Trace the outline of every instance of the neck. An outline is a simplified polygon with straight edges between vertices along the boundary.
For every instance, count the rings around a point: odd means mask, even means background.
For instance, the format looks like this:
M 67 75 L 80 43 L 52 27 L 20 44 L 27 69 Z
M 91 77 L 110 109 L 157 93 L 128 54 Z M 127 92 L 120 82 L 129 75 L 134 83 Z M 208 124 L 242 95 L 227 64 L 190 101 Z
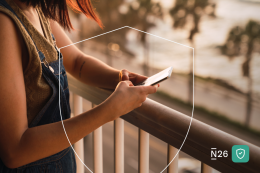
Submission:
M 25 11 L 30 12 L 34 11 L 34 8 L 30 5 L 26 4 L 28 3 L 22 2 L 19 0 L 13 0 L 19 7 L 22 11 Z

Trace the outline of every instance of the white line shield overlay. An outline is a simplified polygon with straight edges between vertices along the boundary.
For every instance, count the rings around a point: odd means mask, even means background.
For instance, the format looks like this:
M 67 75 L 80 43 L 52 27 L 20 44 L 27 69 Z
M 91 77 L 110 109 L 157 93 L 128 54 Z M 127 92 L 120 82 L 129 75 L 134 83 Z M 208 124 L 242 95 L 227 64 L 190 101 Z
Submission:
M 194 48 L 177 42 L 161 37 L 144 31 L 128 26 L 124 26 L 124 27 L 119 28 L 103 33 L 86 39 L 70 44 L 69 45 L 58 48 L 59 51 L 64 48 L 89 40 L 117 31 L 125 28 L 129 28 L 146 34 L 171 42 L 188 48 L 192 49 L 193 53 L 193 74 L 192 78 L 193 84 L 192 105 L 193 103 L 192 110 L 192 114 L 187 132 L 183 141 L 178 151 L 172 159 L 160 173 L 164 172 L 167 168 L 173 161 L 179 153 L 185 142 L 189 133 L 193 117 L 194 111 Z M 59 105 L 60 115 L 64 132 L 65 132 L 66 137 L 71 147 L 75 154 L 86 168 L 87 170 L 88 168 L 89 172 L 93 173 L 80 158 L 76 152 L 75 151 L 67 135 L 64 125 L 62 117 L 60 102 L 60 86 L 59 87 Z M 59 64 L 59 82 L 60 80 L 60 62 Z M 239 148 L 236 152 L 238 153 Z M 245 151 L 244 154 L 245 156 Z M 241 158 L 242 159 L 244 156 Z M 59 84 L 60 85 L 60 81 Z M 241 150 L 243 150 L 242 148 Z M 60 54 L 59 55 L 60 57 Z

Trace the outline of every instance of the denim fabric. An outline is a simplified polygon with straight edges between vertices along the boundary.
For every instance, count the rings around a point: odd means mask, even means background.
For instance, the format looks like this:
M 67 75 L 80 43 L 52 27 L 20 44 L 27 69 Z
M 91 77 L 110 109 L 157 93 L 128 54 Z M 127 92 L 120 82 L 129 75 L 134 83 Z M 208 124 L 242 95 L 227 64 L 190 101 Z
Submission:
M 46 104 L 29 125 L 29 128 L 37 126 L 56 122 L 61 121 L 60 113 L 59 108 L 59 62 L 60 64 L 60 100 L 62 116 L 63 120 L 70 118 L 70 111 L 71 113 L 69 102 L 69 93 L 67 77 L 65 69 L 63 65 L 63 58 L 60 52 L 56 48 L 59 59 L 48 64 L 54 69 L 54 72 L 51 71 L 48 66 L 44 64 L 45 58 L 42 52 L 38 51 L 39 56 L 41 60 L 42 70 L 42 74 L 52 89 L 52 95 Z M 7 168 L 4 164 L 0 158 L 0 173 L 40 173 L 45 172 L 56 173 L 76 173 L 76 167 L 75 156 L 73 151 L 69 146 L 68 148 L 48 157 L 28 164 L 15 169 Z M 0 0 L 0 5 L 6 8 L 15 13 L 11 8 L 4 0 Z

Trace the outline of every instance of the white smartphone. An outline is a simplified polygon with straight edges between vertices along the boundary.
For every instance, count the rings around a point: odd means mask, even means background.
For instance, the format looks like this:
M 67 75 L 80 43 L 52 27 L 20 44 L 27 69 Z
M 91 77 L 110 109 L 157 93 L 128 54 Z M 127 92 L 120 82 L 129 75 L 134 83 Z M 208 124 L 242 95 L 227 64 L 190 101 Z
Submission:
M 146 86 L 152 86 L 157 84 L 169 78 L 170 78 L 170 77 L 172 73 L 173 67 L 168 67 L 168 68 L 148 78 L 144 81 L 136 85 L 137 86 L 141 86 L 139 85 Z

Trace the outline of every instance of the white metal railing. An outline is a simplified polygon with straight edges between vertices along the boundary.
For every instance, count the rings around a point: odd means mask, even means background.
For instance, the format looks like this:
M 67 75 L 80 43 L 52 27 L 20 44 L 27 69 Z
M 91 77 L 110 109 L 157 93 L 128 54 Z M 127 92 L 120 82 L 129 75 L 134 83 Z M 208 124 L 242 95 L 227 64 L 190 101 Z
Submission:
M 94 133 L 93 138 L 94 157 L 94 172 L 97 173 L 103 173 L 103 148 L 102 143 L 103 145 L 102 138 L 102 126 L 98 128 L 92 133 Z M 93 103 L 92 102 L 92 108 L 96 106 Z
M 178 173 L 178 162 L 179 154 L 177 154 L 178 150 L 178 149 L 168 144 L 168 156 L 167 160 L 168 159 L 167 163 L 171 163 L 170 162 L 172 163 L 170 164 L 168 169 L 168 173 Z M 172 160 L 175 157 L 175 158 L 172 162 Z M 208 173 L 210 172 L 205 172 Z M 174 156 L 176 155 L 176 157 Z
M 147 99 L 143 106 L 114 121 L 114 133 L 115 139 L 114 143 L 115 151 L 115 173 L 124 173 L 124 122 L 125 120 L 134 125 L 143 129 L 139 129 L 139 173 L 149 173 L 149 133 L 167 143 L 168 143 L 168 164 L 179 150 L 176 147 L 180 146 L 186 134 L 188 125 L 190 121 L 190 117 L 151 100 Z M 191 130 L 182 149 L 184 152 L 201 161 L 201 173 L 213 173 L 213 168 L 228 172 L 256 172 L 260 170 L 259 160 L 260 156 L 260 148 L 256 146 L 224 132 L 199 121 L 195 119 L 193 119 Z M 74 113 L 75 116 L 82 112 L 82 100 L 81 96 L 93 103 L 92 105 L 101 103 L 104 100 L 111 94 L 111 91 L 104 90 L 87 86 L 79 82 L 75 79 L 68 75 L 70 89 L 73 93 Z M 223 157 L 213 161 L 210 158 L 210 151 L 212 146 L 224 150 L 238 144 L 243 145 L 248 145 L 250 149 L 250 161 L 246 164 L 237 164 L 231 161 L 230 157 L 226 158 Z M 100 127 L 94 131 L 94 173 L 103 173 L 103 160 L 102 137 L 102 127 Z M 178 173 L 178 159 L 179 155 L 177 155 L 166 171 L 169 173 Z M 83 161 L 84 145 L 82 139 L 74 145 L 77 153 Z M 84 168 L 77 158 L 77 165 L 78 173 L 84 173 Z M 80 96 L 76 95 L 75 93 L 79 94 Z
M 149 134 L 143 130 L 141 129 L 139 129 L 139 172 L 142 173 L 149 173 Z
M 115 173 L 124 173 L 124 120 L 118 117 L 114 122 L 115 150 Z M 141 129 L 139 129 L 139 173 L 149 173 L 149 133 L 148 133 Z M 102 136 L 102 126 L 93 132 L 94 134 L 93 138 L 94 154 L 94 173 L 103 173 L 103 159 Z M 74 115 L 76 116 L 82 113 L 83 107 L 83 101 L 82 97 L 78 96 L 79 95 L 73 93 L 73 99 Z M 83 139 L 79 140 L 74 146 L 77 153 L 80 158 L 84 163 L 84 146 Z M 168 173 L 178 173 L 178 154 L 173 161 L 169 166 L 167 170 Z M 176 154 L 178 150 L 174 147 L 168 144 L 168 164 Z M 77 173 L 84 173 L 84 166 L 76 156 L 77 169 Z M 212 173 L 212 169 L 208 165 L 204 164 L 202 173 Z M 96 105 L 92 103 L 92 108 Z
M 115 143 L 114 141 L 115 148 L 114 146 L 115 154 L 115 173 L 123 173 L 124 171 L 124 120 L 123 120 L 120 118 L 119 118 L 114 121 L 114 129 Z
M 83 108 L 82 97 L 79 96 L 75 94 L 73 94 L 73 102 L 74 112 L 74 116 L 81 114 L 83 112 Z M 75 150 L 78 155 L 83 162 L 84 162 L 84 146 L 83 139 L 80 140 L 76 143 L 74 144 Z M 78 157 L 76 157 L 77 169 L 77 173 L 84 173 L 84 166 L 80 161 Z
M 211 172 L 212 173 L 213 169 L 214 168 L 212 168 L 208 165 L 204 163 L 202 163 L 201 169 L 201 173 L 207 173 Z

